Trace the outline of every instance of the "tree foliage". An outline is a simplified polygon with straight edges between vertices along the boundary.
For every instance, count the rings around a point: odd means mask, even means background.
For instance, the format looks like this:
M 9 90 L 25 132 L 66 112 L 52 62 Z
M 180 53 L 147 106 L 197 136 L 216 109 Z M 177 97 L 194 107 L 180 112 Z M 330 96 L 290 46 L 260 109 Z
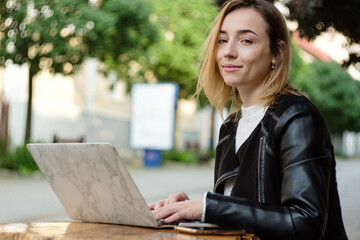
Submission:
M 8 59 L 17 64 L 27 63 L 29 67 L 29 95 L 25 142 L 29 142 L 30 136 L 32 92 L 32 80 L 34 75 L 43 69 L 48 69 L 54 73 L 72 74 L 77 66 L 87 57 L 95 57 L 107 63 L 108 67 L 113 68 L 120 59 L 121 54 L 133 49 L 141 51 L 148 47 L 154 40 L 156 35 L 155 26 L 148 21 L 151 9 L 145 0 L 112 0 L 100 1 L 76 0 L 8 0 L 0 2 L 0 66 L 4 66 Z
M 360 83 L 352 78 L 341 66 L 334 62 L 326 63 L 327 62 L 316 61 L 310 64 L 304 63 L 299 56 L 297 48 L 295 46 L 292 68 L 291 77 L 296 86 L 306 93 L 318 108 L 324 117 L 329 128 L 332 133 L 341 133 L 347 130 L 349 131 L 360 132 L 360 94 Z
M 148 3 L 152 5 L 153 12 L 149 17 L 149 21 L 156 26 L 158 33 L 158 37 L 155 43 L 150 46 L 147 52 L 134 50 L 126 52 L 120 55 L 120 62 L 113 66 L 121 80 L 126 81 L 129 92 L 133 82 L 154 82 L 158 81 L 165 82 L 170 81 L 178 84 L 180 98 L 187 98 L 193 95 L 196 87 L 197 71 L 197 58 L 199 54 L 206 37 L 206 31 L 218 12 L 216 5 L 210 0 L 189 1 L 175 0 L 170 2 L 165 0 L 152 0 Z
M 4 66 L 5 60 L 10 59 L 16 64 L 31 63 L 32 71 L 36 73 L 47 66 L 53 72 L 69 74 L 75 69 L 71 66 L 80 64 L 85 57 L 90 56 L 105 60 L 111 59 L 116 61 L 121 54 L 132 49 L 143 49 L 149 46 L 155 38 L 155 26 L 149 24 L 148 19 L 151 7 L 142 0 L 127 1 L 123 0 L 108 0 L 98 4 L 94 1 L 81 0 L 77 1 L 69 0 L 8 0 L 0 6 L 0 49 L 1 55 L 0 64 Z
M 154 11 L 154 17 L 159 27 L 159 41 L 154 45 L 150 49 L 151 56 L 150 61 L 150 67 L 159 81 L 173 81 L 179 84 L 180 88 L 180 97 L 185 98 L 194 94 L 196 86 L 197 74 L 197 60 L 206 37 L 206 31 L 219 11 L 212 0 L 185 1 L 181 0 L 168 1 L 164 0 L 152 0 Z
M 359 47 L 353 47 L 357 44 L 360 44 L 360 17 L 360 1 L 356 0 L 339 1 L 333 0 L 293 0 L 287 2 L 286 5 L 289 9 L 290 13 L 288 17 L 291 20 L 296 20 L 298 23 L 298 29 L 301 36 L 306 36 L 310 39 L 312 39 L 331 28 L 333 28 L 347 37 L 347 47 L 349 54 L 349 60 L 344 63 L 345 67 L 351 64 L 357 64 L 355 65 L 360 71 L 360 56 Z

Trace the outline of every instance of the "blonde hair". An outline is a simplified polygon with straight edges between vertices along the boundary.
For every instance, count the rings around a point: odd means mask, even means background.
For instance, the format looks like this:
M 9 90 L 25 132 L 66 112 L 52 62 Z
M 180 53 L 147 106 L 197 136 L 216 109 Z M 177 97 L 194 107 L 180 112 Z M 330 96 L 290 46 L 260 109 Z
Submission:
M 266 31 L 269 37 L 271 53 L 275 56 L 276 62 L 275 68 L 271 70 L 263 82 L 261 95 L 259 100 L 267 106 L 271 106 L 274 102 L 277 94 L 295 93 L 298 91 L 292 87 L 289 79 L 292 54 L 289 35 L 284 18 L 277 8 L 270 3 L 263 0 L 232 0 L 225 3 L 214 22 L 212 30 L 206 40 L 199 58 L 198 67 L 200 69 L 198 78 L 196 95 L 199 96 L 202 89 L 212 105 L 221 112 L 225 106 L 232 108 L 239 109 L 242 103 L 240 96 L 236 88 L 226 85 L 220 73 L 216 60 L 217 46 L 218 36 L 225 17 L 231 12 L 240 8 L 250 8 L 256 10 L 264 19 L 267 24 Z

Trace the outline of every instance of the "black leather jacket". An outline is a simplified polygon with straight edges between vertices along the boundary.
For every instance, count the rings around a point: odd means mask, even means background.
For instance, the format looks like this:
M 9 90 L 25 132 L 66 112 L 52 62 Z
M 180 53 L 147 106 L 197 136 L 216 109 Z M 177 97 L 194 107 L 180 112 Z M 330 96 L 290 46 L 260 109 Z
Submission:
M 338 239 L 347 239 L 343 224 L 336 179 L 333 148 L 328 130 L 324 121 L 316 107 L 304 96 L 288 95 L 279 95 L 274 105 L 268 108 L 264 117 L 236 154 L 234 148 L 237 120 L 234 113 L 222 125 L 216 151 L 215 178 L 214 193 L 208 193 L 206 199 L 205 221 L 233 228 L 241 228 L 258 235 L 263 239 Z M 225 180 L 233 176 L 236 178 L 232 192 L 232 196 L 223 196 Z

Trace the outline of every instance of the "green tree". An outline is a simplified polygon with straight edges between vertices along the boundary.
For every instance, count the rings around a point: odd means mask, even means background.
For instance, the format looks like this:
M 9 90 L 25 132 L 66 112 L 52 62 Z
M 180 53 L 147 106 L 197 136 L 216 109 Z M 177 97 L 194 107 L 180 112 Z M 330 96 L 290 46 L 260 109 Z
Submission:
M 180 88 L 179 97 L 186 98 L 194 94 L 196 86 L 197 72 L 197 60 L 206 37 L 206 32 L 218 12 L 217 7 L 214 5 L 212 0 L 185 1 L 181 0 L 168 1 L 164 0 L 151 0 L 154 9 L 154 13 L 153 17 L 159 26 L 159 41 L 149 49 L 151 54 L 149 62 L 151 70 L 159 81 L 172 81 L 178 83 Z
M 155 44 L 153 44 L 145 54 L 134 51 L 125 53 L 120 56 L 121 63 L 117 65 L 117 72 L 119 76 L 127 82 L 128 91 L 134 82 L 141 82 L 170 81 L 179 84 L 179 98 L 186 98 L 190 97 L 195 93 L 197 74 L 197 59 L 207 35 L 206 32 L 218 12 L 216 5 L 210 0 L 201 0 L 197 1 L 185 0 L 175 0 L 170 2 L 165 0 L 150 0 L 154 12 L 149 17 L 150 22 L 157 25 L 158 33 L 158 38 Z M 202 106 L 206 102 L 205 98 L 201 98 Z
M 131 50 L 141 51 L 148 47 L 155 38 L 156 34 L 155 27 L 148 20 L 151 9 L 145 0 L 112 0 L 100 1 L 76 0 L 8 0 L 0 2 L 0 66 L 4 66 L 9 59 L 16 64 L 27 64 L 29 68 L 29 76 L 28 105 L 25 138 L 25 143 L 30 141 L 32 102 L 32 89 L 34 76 L 43 69 L 49 69 L 54 73 L 73 74 L 76 66 L 82 63 L 86 57 L 95 57 L 105 62 L 109 68 L 113 68 L 120 59 L 121 54 Z
M 290 74 L 290 80 L 293 82 L 297 82 L 297 80 L 302 73 L 308 71 L 309 65 L 305 63 L 303 59 L 301 57 L 299 52 L 300 50 L 298 46 L 292 42 L 292 47 L 293 53 L 291 65 Z
M 304 64 L 300 67 L 301 71 L 297 74 L 293 80 L 298 87 L 307 94 L 314 103 L 317 106 L 324 117 L 330 130 L 334 134 L 340 134 L 346 130 L 350 131 L 359 132 L 360 130 L 360 94 L 360 83 L 352 78 L 341 66 L 334 62 L 327 63 L 319 61 L 315 61 L 309 65 Z

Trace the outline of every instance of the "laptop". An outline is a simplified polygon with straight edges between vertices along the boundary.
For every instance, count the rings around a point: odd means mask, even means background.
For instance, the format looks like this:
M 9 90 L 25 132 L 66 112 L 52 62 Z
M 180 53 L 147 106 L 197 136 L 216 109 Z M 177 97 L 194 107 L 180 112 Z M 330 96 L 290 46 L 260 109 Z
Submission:
M 28 144 L 27 147 L 33 157 L 71 219 L 86 222 L 92 222 L 130 225 L 156 228 L 161 227 L 174 227 L 175 225 L 164 224 L 160 221 L 156 221 L 147 204 L 116 150 L 114 146 L 108 143 L 47 143 L 45 144 Z M 213 227 L 218 225 L 194 222 L 195 223 L 184 223 L 185 225 L 192 226 Z

